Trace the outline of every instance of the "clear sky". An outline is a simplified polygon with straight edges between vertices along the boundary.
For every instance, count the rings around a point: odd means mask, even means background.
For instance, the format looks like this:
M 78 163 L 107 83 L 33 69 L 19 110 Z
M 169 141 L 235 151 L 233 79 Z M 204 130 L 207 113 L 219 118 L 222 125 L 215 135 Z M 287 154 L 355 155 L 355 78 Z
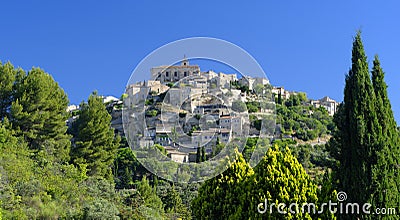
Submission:
M 5 1 L 1 3 L 0 59 L 3 63 L 8 61 L 27 70 L 34 66 L 39 66 L 52 75 L 66 91 L 71 102 L 77 104 L 88 97 L 92 90 L 98 90 L 100 94 L 120 96 L 135 66 L 148 54 L 164 44 L 184 38 L 200 36 L 218 38 L 232 42 L 249 52 L 261 65 L 273 85 L 284 86 L 287 90 L 305 91 L 310 98 L 320 98 L 327 95 L 339 101 L 343 99 L 344 78 L 350 67 L 352 39 L 358 29 L 362 29 L 362 36 L 370 65 L 375 54 L 379 55 L 385 72 L 388 90 L 397 121 L 400 122 L 400 99 L 399 95 L 400 81 L 400 12 L 400 2 L 392 0 L 378 1 L 323 1 L 319 0 L 297 1 L 239 1 L 125 1 Z

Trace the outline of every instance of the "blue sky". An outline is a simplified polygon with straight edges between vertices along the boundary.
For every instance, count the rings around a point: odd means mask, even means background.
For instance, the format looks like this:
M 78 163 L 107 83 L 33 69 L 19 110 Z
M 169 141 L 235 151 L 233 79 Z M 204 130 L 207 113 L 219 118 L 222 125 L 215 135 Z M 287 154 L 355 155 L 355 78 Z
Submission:
M 399 3 L 395 1 L 324 1 L 310 0 L 308 1 L 289 1 L 282 3 L 274 1 L 164 1 L 9 1 L 1 3 L 0 61 L 10 61 L 16 66 L 29 69 L 33 66 L 38 66 L 51 73 L 67 93 L 72 103 L 78 103 L 87 98 L 91 91 L 98 90 L 100 94 L 119 96 L 123 91 L 132 71 L 145 56 L 162 45 L 182 38 L 202 36 L 219 38 L 234 43 L 247 51 L 259 62 L 273 85 L 284 86 L 288 90 L 305 91 L 310 98 L 320 98 L 327 95 L 339 101 L 343 100 L 344 77 L 350 67 L 352 38 L 361 27 L 364 44 L 371 65 L 375 53 L 379 55 L 385 72 L 388 90 L 397 121 L 400 122 L 400 101 L 399 97 L 400 79 L 400 46 Z

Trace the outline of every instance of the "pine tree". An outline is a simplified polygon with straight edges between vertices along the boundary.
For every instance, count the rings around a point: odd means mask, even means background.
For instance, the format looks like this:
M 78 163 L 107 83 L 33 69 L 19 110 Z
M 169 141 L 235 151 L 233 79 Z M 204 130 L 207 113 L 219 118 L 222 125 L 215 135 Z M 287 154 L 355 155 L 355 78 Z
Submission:
M 376 96 L 376 100 L 375 104 L 382 135 L 380 136 L 379 141 L 375 149 L 376 153 L 376 164 L 373 168 L 373 185 L 372 183 L 373 193 L 372 204 L 376 207 L 396 207 L 400 202 L 400 174 L 398 171 L 398 164 L 400 164 L 399 137 L 396 124 L 388 97 L 387 92 L 387 86 L 384 80 L 384 73 L 380 65 L 379 56 L 375 56 L 373 63 L 372 76 L 372 80 L 374 91 Z M 389 219 L 390 215 L 386 217 Z
M 89 98 L 87 103 L 81 103 L 81 112 L 79 117 L 73 125 L 72 132 L 74 135 L 75 143 L 71 150 L 72 161 L 77 164 L 86 164 L 88 169 L 88 175 L 102 177 L 112 180 L 111 167 L 116 156 L 116 152 L 119 144 L 120 139 L 115 137 L 114 132 L 110 125 L 111 121 L 111 116 L 107 111 L 102 99 L 95 91 Z
M 15 90 L 14 92 L 15 88 L 16 79 L 20 77 L 21 76 L 25 75 L 24 71 L 20 69 L 15 69 L 13 65 L 9 62 L 3 65 L 0 61 L 0 120 L 1 120 L 5 117 L 9 117 L 9 113 L 12 101 L 13 101 Z
M 28 74 L 21 79 L 16 78 L 14 100 L 11 106 L 11 110 L 10 121 L 17 134 L 24 137 L 31 149 L 44 152 L 48 155 L 53 155 L 59 161 L 66 161 L 69 159 L 70 143 L 70 136 L 66 133 L 67 127 L 65 122 L 68 117 L 66 110 L 69 101 L 65 93 L 49 74 L 38 68 L 33 68 Z

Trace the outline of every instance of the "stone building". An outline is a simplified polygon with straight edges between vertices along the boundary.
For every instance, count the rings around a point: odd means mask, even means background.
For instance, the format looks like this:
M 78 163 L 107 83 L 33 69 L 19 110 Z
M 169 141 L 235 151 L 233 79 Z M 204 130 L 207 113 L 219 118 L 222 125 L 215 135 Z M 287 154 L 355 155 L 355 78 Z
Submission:
M 325 108 L 328 111 L 329 115 L 333 116 L 336 113 L 339 103 L 327 96 L 324 97 L 318 100 L 310 100 L 310 104 L 317 108 L 321 107 L 321 106 Z
M 253 90 L 256 86 L 256 85 L 260 84 L 261 85 L 265 85 L 269 84 L 269 80 L 265 78 L 257 77 L 254 78 L 249 76 L 244 76 L 238 80 L 239 84 L 242 85 L 246 86 L 250 89 L 248 90 Z
M 174 150 L 169 150 L 171 151 L 167 151 L 168 157 L 170 157 L 172 161 L 181 163 L 185 163 L 189 162 L 189 153 L 182 152 Z
M 212 129 L 198 131 L 194 131 L 192 134 L 192 146 L 196 147 L 201 146 L 205 146 L 206 148 L 206 152 L 208 153 L 212 151 L 212 146 L 214 146 L 218 138 L 221 142 L 222 143 L 226 144 L 230 141 L 231 135 L 231 131 L 227 129 L 220 129 L 210 128 Z
M 151 76 L 153 80 L 155 80 L 159 81 L 164 84 L 171 82 L 177 82 L 186 77 L 198 75 L 200 75 L 200 67 L 197 65 L 190 65 L 188 59 L 184 58 L 181 63 L 181 65 L 165 66 L 160 66 L 151 68 Z
M 220 73 L 219 72 L 218 77 L 215 78 L 217 82 L 217 88 L 223 89 L 221 88 L 223 88 L 227 89 L 231 87 L 230 86 L 231 82 L 237 81 L 237 75 L 235 74 L 228 74 Z
M 241 135 L 243 131 L 243 122 L 242 117 L 238 116 L 221 116 L 219 122 L 221 128 L 231 130 L 233 134 L 237 135 Z
M 276 99 L 280 93 L 282 100 L 286 100 L 290 98 L 291 95 L 297 95 L 297 93 L 296 92 L 292 92 L 284 89 L 284 87 L 273 87 L 271 91 L 273 95 L 274 95 Z

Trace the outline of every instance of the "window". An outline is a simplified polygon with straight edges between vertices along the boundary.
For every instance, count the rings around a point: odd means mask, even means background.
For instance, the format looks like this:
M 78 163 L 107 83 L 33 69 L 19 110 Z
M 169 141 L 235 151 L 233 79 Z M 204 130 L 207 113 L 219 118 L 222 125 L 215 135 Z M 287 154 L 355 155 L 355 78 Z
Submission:
M 178 76 L 178 72 L 175 71 L 174 74 L 175 78 L 176 77 Z
M 187 72 L 184 72 L 184 77 L 187 77 Z
M 167 70 L 166 75 L 166 77 L 169 77 L 169 72 Z

